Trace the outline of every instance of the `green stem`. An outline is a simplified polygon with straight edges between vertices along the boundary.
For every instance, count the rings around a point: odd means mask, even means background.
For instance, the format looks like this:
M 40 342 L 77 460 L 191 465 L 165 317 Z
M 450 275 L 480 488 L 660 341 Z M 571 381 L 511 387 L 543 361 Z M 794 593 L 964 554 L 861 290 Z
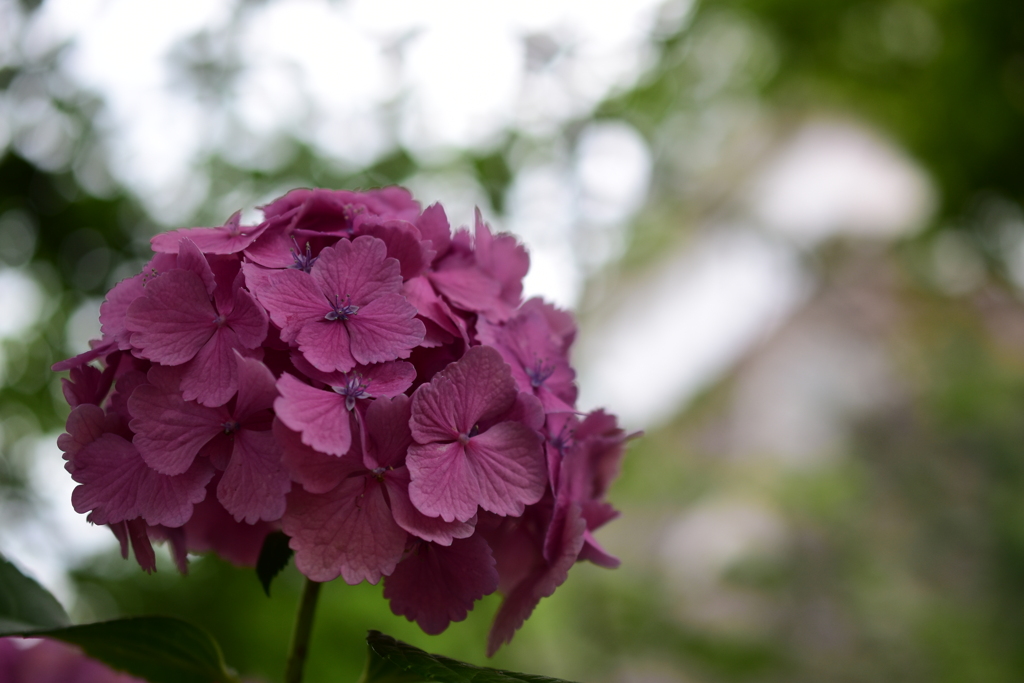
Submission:
M 307 579 L 303 589 L 295 624 L 285 676 L 285 683 L 302 683 L 303 671 L 308 650 L 317 600 L 321 584 Z

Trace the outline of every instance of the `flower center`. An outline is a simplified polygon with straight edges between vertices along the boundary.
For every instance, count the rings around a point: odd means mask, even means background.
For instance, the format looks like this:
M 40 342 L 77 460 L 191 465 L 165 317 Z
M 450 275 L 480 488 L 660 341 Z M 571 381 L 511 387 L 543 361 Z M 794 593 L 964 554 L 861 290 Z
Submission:
M 312 267 L 319 257 L 312 255 L 310 244 L 306 242 L 305 253 L 302 252 L 293 236 L 293 241 L 295 248 L 290 250 L 294 260 L 294 264 L 289 268 L 301 270 L 309 274 Z
M 345 405 L 349 411 L 353 410 L 357 399 L 362 399 L 369 398 L 370 394 L 365 391 L 368 386 L 368 382 L 363 382 L 361 376 L 357 373 L 353 373 L 347 380 L 344 385 L 331 388 L 338 394 L 344 396 L 346 400 Z
M 221 425 L 224 431 L 224 434 L 229 435 L 235 433 L 240 428 L 240 424 L 237 421 L 231 420 L 226 422 Z
M 339 302 L 339 297 L 336 296 L 332 310 L 325 314 L 324 319 L 328 321 L 347 321 L 349 317 L 355 315 L 358 311 L 360 307 L 347 303 L 342 306 Z
M 573 443 L 574 439 L 574 431 L 567 424 L 564 425 L 559 434 L 550 438 L 549 442 L 557 451 L 559 455 L 564 457 L 565 453 Z
M 537 388 L 541 386 L 553 373 L 555 369 L 554 366 L 549 367 L 544 364 L 543 360 L 538 359 L 535 363 L 533 367 L 526 367 L 525 371 L 530 381 L 532 387 Z
M 458 439 L 459 443 L 463 445 L 463 446 L 467 445 L 470 439 L 476 436 L 480 433 L 480 429 L 478 424 L 476 424 L 469 430 L 469 432 L 464 434 L 462 433 L 459 434 Z

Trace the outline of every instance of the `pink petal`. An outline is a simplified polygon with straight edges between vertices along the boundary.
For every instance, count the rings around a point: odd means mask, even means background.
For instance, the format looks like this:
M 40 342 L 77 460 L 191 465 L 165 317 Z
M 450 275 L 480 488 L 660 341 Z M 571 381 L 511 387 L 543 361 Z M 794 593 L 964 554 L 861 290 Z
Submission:
M 532 308 L 519 313 L 502 325 L 483 323 L 478 326 L 480 338 L 484 343 L 494 345 L 509 364 L 520 391 L 535 393 L 542 402 L 548 412 L 572 411 L 576 398 L 575 373 L 570 366 L 562 338 L 551 327 L 542 309 Z
M 374 469 L 378 467 L 392 468 L 402 466 L 412 440 L 408 425 L 411 413 L 411 402 L 408 397 L 400 395 L 393 398 L 379 398 L 373 401 L 366 410 L 364 421 L 366 437 L 366 459 L 373 464 L 367 464 L 367 469 Z
M 515 422 L 503 422 L 470 439 L 466 449 L 466 456 L 477 479 L 478 501 L 481 508 L 499 515 L 520 516 L 526 505 L 538 502 L 543 495 L 547 482 L 546 460 L 541 446 L 542 440 L 536 432 L 523 424 Z
M 78 513 L 92 512 L 91 519 L 96 524 L 109 524 L 140 517 L 138 496 L 140 480 L 145 476 L 144 471 L 149 469 L 133 445 L 121 437 L 110 433 L 104 433 L 91 443 L 83 447 L 76 456 L 73 477 L 80 485 L 75 488 L 72 495 L 72 504 Z
M 420 213 L 420 204 L 412 196 L 409 190 L 400 186 L 389 186 L 364 192 L 336 191 L 338 195 L 350 203 L 364 205 L 369 211 L 385 218 L 391 218 L 405 220 L 415 220 Z
M 140 518 L 125 522 L 125 529 L 137 562 L 143 570 L 149 573 L 155 571 L 156 567 L 155 555 L 150 541 L 148 535 L 146 523 Z
M 420 233 L 414 225 L 405 221 L 395 220 L 389 220 L 371 224 L 367 221 L 362 222 L 358 230 L 359 234 L 371 236 L 381 240 L 385 243 L 388 257 L 396 259 L 400 265 L 401 279 L 406 280 L 421 274 L 430 263 L 433 252 L 425 250 L 424 245 L 420 238 Z
M 407 462 L 412 478 L 409 493 L 411 501 L 420 512 L 429 517 L 440 517 L 446 522 L 467 521 L 475 515 L 478 507 L 479 493 L 477 486 L 477 478 L 468 465 L 464 447 L 459 442 L 447 443 L 434 443 L 423 445 L 415 444 L 410 447 Z
M 354 452 L 338 457 L 319 452 L 302 443 L 300 434 L 285 427 L 278 419 L 273 422 L 273 432 L 282 450 L 282 463 L 290 473 L 292 480 L 302 485 L 305 490 L 311 493 L 326 493 L 351 474 L 364 473 L 366 469 L 360 457 Z
M 234 356 L 237 367 L 238 379 L 238 395 L 233 415 L 236 421 L 244 422 L 250 417 L 257 413 L 270 409 L 278 395 L 276 384 L 272 373 L 264 364 L 254 359 L 242 357 L 236 350 Z
M 134 369 L 123 372 L 117 379 L 114 392 L 110 396 L 106 407 L 108 414 L 117 416 L 126 427 L 131 418 L 127 403 L 131 395 L 137 387 L 147 383 L 147 373 Z
M 562 551 L 553 562 L 540 565 L 508 593 L 497 613 L 488 638 L 487 655 L 492 656 L 505 643 L 510 642 L 516 630 L 520 628 L 542 598 L 551 596 L 556 588 L 564 582 L 582 547 L 585 524 L 579 514 L 579 506 L 572 506 L 559 518 L 552 521 L 552 526 L 557 526 L 561 531 L 562 542 L 558 544 Z
M 412 505 L 408 491 L 411 476 L 405 466 L 386 472 L 384 477 L 392 512 L 396 523 L 408 532 L 422 539 L 446 546 L 450 545 L 453 539 L 467 538 L 473 534 L 476 521 L 475 516 L 464 522 L 458 521 L 446 522 L 439 517 L 428 517 L 424 515 Z
M 536 394 L 543 408 L 547 412 L 571 412 L 575 411 L 576 388 L 573 384 L 571 392 L 561 392 L 557 394 L 543 386 L 536 390 Z M 564 398 L 567 394 L 571 395 L 571 398 Z M 572 372 L 572 378 L 576 374 Z
M 265 217 L 269 219 L 283 216 L 285 214 L 296 212 L 303 203 L 313 196 L 316 190 L 308 188 L 298 188 L 288 191 L 286 194 L 259 208 L 263 211 Z
M 159 541 L 164 541 L 170 546 L 169 550 L 173 561 L 180 574 L 184 575 L 188 575 L 188 551 L 185 531 L 183 527 L 170 527 L 158 525 L 149 527 L 149 532 L 152 538 Z
M 215 321 L 217 316 L 201 278 L 191 271 L 172 270 L 147 283 L 145 296 L 135 299 L 128 308 L 125 324 L 131 334 L 131 343 L 142 357 L 167 365 L 178 365 L 191 360 L 210 338 L 217 328 Z
M 266 224 L 255 226 L 240 226 L 240 212 L 235 212 L 222 227 L 200 227 L 174 230 L 159 234 L 151 238 L 151 246 L 155 252 L 175 253 L 180 239 L 187 238 L 194 242 L 201 251 L 211 254 L 231 254 L 241 251 L 250 245 L 266 228 Z
M 258 264 L 265 267 L 274 269 L 287 268 L 293 265 L 295 261 L 292 251 L 295 247 L 290 235 L 283 231 L 272 233 L 268 231 L 244 251 L 247 261 Z
M 577 331 L 576 323 L 572 313 L 562 310 L 538 297 L 534 297 L 524 302 L 520 308 L 521 313 L 539 313 L 546 319 L 548 327 L 561 342 L 560 347 L 563 353 L 567 353 L 575 338 Z
M 416 376 L 415 367 L 410 363 L 398 361 L 375 364 L 356 369 L 367 383 L 367 392 L 373 396 L 393 397 L 404 393 L 412 384 Z
M 206 498 L 206 486 L 214 475 L 214 468 L 205 460 L 196 460 L 186 472 L 180 475 L 170 476 L 159 474 L 147 466 L 139 486 L 139 512 L 148 524 L 169 527 L 180 527 L 190 519 L 195 505 Z
M 464 321 L 453 313 L 450 307 L 442 300 L 426 277 L 420 276 L 406 281 L 403 285 L 403 292 L 410 303 L 417 309 L 417 313 L 424 318 L 434 323 L 446 332 L 455 337 L 461 337 L 468 342 L 468 335 Z
M 282 528 L 291 538 L 290 545 L 295 552 L 296 568 L 313 581 L 330 581 L 340 575 L 347 583 L 354 585 L 364 580 L 376 584 L 382 576 L 392 573 L 405 548 L 407 534 L 394 521 L 384 498 L 382 486 L 372 478 L 354 477 L 345 480 L 328 494 L 316 495 L 301 490 L 293 491 L 288 497 L 288 508 L 282 520 Z
M 64 454 L 64 459 L 68 461 L 66 469 L 73 474 L 75 470 L 76 455 L 86 446 L 92 443 L 109 430 L 107 417 L 102 409 L 92 404 L 82 404 L 71 411 L 66 421 L 66 433 L 58 437 L 57 445 Z
M 590 470 L 593 474 L 592 485 L 592 498 L 602 498 L 613 480 L 618 476 L 625 450 L 625 443 L 640 436 L 640 431 L 628 434 L 617 425 L 616 417 L 600 409 L 587 415 L 577 431 L 576 438 L 590 443 L 589 452 Z
M 346 322 L 351 343 L 351 355 L 359 363 L 368 364 L 408 357 L 412 349 L 422 341 L 425 333 L 423 322 L 415 318 L 416 310 L 405 298 L 398 294 L 386 294 L 361 307 L 359 311 Z
M 579 561 L 589 561 L 594 564 L 605 568 L 612 569 L 618 568 L 622 562 L 619 559 L 605 551 L 593 535 L 588 529 L 584 535 L 584 543 L 580 551 L 578 558 Z
M 499 591 L 506 595 L 544 562 L 542 552 L 543 534 L 547 532 L 553 512 L 553 501 L 546 497 L 542 502 L 529 508 L 523 516 L 518 518 L 499 517 L 490 513 L 481 513 L 476 530 L 483 535 L 492 549 L 499 577 Z
M 204 405 L 212 407 L 221 406 L 228 402 L 237 390 L 237 364 L 235 358 L 235 349 L 239 347 L 237 335 L 229 327 L 219 327 L 186 367 L 180 383 L 180 389 L 185 400 L 190 401 L 194 400 Z
M 349 200 L 341 192 L 323 189 L 313 189 L 304 197 L 296 213 L 290 227 L 294 230 L 300 230 L 308 232 L 343 232 L 351 229 L 351 217 L 354 212 Z
M 260 520 L 271 521 L 279 519 L 285 512 L 285 497 L 291 487 L 290 475 L 281 463 L 280 448 L 271 431 L 254 431 L 243 429 L 234 434 L 234 449 L 229 463 L 217 487 L 218 499 L 236 520 L 252 524 Z
M 425 326 L 425 332 L 424 337 L 419 346 L 425 348 L 434 348 L 449 345 L 455 340 L 455 337 L 444 330 L 431 320 L 421 318 Z
M 546 415 L 540 401 L 530 393 L 524 392 L 518 392 L 516 399 L 510 408 L 490 421 L 481 421 L 480 425 L 482 429 L 486 428 L 495 423 L 508 421 L 519 422 L 539 432 L 545 423 Z
M 481 271 L 474 264 L 458 267 L 453 267 L 428 273 L 427 276 L 436 289 L 458 308 L 466 311 L 491 313 L 496 319 L 503 320 L 511 314 L 509 307 L 500 300 L 501 285 Z
M 251 524 L 237 522 L 224 508 L 212 490 L 203 502 L 195 506 L 192 518 L 184 526 L 187 547 L 190 552 L 203 552 L 212 551 L 221 557 L 238 566 L 255 566 L 266 536 L 274 528 L 264 521 Z M 211 490 L 220 484 L 217 477 L 208 485 Z
M 490 347 L 477 346 L 469 349 L 460 361 L 449 365 L 416 391 L 413 397 L 412 433 L 415 440 L 421 444 L 433 441 L 452 441 L 460 434 L 467 434 L 477 422 L 496 416 L 509 409 L 514 403 L 517 393 L 509 368 L 497 351 Z
M 221 317 L 227 318 L 231 316 L 235 303 L 235 297 L 238 291 L 243 289 L 245 285 L 245 278 L 241 271 L 241 262 L 233 256 L 208 256 L 207 259 L 213 272 L 216 285 L 212 294 L 215 307 Z
M 134 445 L 120 436 L 108 433 L 102 435 L 83 449 L 76 458 L 73 478 L 80 483 L 72 495 L 72 503 L 78 512 L 91 512 L 88 519 L 97 524 L 108 524 L 143 517 L 147 523 L 179 526 L 190 518 L 194 505 L 206 498 L 206 484 L 213 475 L 213 469 L 208 463 L 196 461 L 185 473 L 175 476 L 159 474 L 145 464 Z
M 291 429 L 302 433 L 302 442 L 319 451 L 336 456 L 344 455 L 351 447 L 350 415 L 345 405 L 345 397 L 333 392 L 314 388 L 286 373 L 276 383 L 281 396 L 273 403 L 278 419 Z
M 355 366 L 356 362 L 350 349 L 349 333 L 345 322 L 321 320 L 308 323 L 301 327 L 295 339 L 305 358 L 318 369 L 327 372 L 338 371 L 347 372 Z
M 118 343 L 113 339 L 107 339 L 105 340 L 91 340 L 89 343 L 93 345 L 90 350 L 71 358 L 55 363 L 51 366 L 51 370 L 55 372 L 59 372 L 83 366 L 92 361 L 112 353 L 118 350 Z
M 249 246 L 244 252 L 246 259 L 265 267 L 272 268 L 287 268 L 295 265 L 295 258 L 292 252 L 296 247 L 291 232 L 286 226 L 291 223 L 293 216 L 289 215 L 281 215 L 273 216 L 267 215 L 266 228 L 262 235 Z
M 167 366 L 156 364 L 152 364 L 146 373 L 147 382 L 167 392 L 172 393 L 177 392 L 186 369 L 182 366 Z
M 234 293 L 232 312 L 226 317 L 226 322 L 236 333 L 241 346 L 248 349 L 254 348 L 260 345 L 266 337 L 268 329 L 268 317 L 264 310 L 247 291 L 239 288 Z
M 335 246 L 323 249 L 310 273 L 330 300 L 337 296 L 343 305 L 347 300 L 360 308 L 370 301 L 385 294 L 400 292 L 402 279 L 398 261 L 387 257 L 387 249 L 384 241 L 368 236 L 361 236 L 352 241 L 343 238 Z
M 529 270 L 529 257 L 524 246 L 518 243 L 514 236 L 507 234 L 492 235 L 487 225 L 483 222 L 479 209 L 476 209 L 475 224 L 475 243 L 476 259 L 482 270 L 500 283 L 501 287 L 500 297 L 503 302 L 513 309 L 520 304 L 522 289 L 522 279 Z
M 430 240 L 432 250 L 436 252 L 435 259 L 444 256 L 449 249 L 451 240 L 451 232 L 450 225 L 443 207 L 438 202 L 424 210 L 420 217 L 416 220 L 416 224 L 424 240 Z
M 212 296 L 216 287 L 216 282 L 213 271 L 206 257 L 193 241 L 183 237 L 179 240 L 176 268 L 193 272 L 199 277 L 205 286 L 208 295 Z
M 118 541 L 120 546 L 120 554 L 123 559 L 127 559 L 128 555 L 129 545 L 127 527 L 124 522 L 120 522 L 111 525 L 107 525 Z
M 547 483 L 547 471 L 540 438 L 533 430 L 519 423 L 503 422 L 470 439 L 464 448 L 460 443 L 415 445 L 410 448 L 407 463 L 412 476 L 410 497 L 414 505 L 427 516 L 440 516 L 447 521 L 454 519 L 466 521 L 476 512 L 477 506 L 499 515 L 521 515 L 525 506 L 539 501 Z
M 133 442 L 148 465 L 162 474 L 175 475 L 187 471 L 200 449 L 215 436 L 223 432 L 223 424 L 231 418 L 224 408 L 207 408 L 196 403 L 183 400 L 180 395 L 169 393 L 151 384 L 136 388 L 128 402 L 129 409 L 133 418 L 129 426 L 135 434 Z
M 356 379 L 370 397 L 383 396 L 391 397 L 404 393 L 412 384 L 416 376 L 416 369 L 411 363 L 400 361 L 392 361 L 367 365 L 358 365 L 348 372 L 324 372 L 317 369 L 299 353 L 291 353 L 290 359 L 296 370 L 317 382 L 336 388 L 346 387 L 352 379 Z
M 282 331 L 282 338 L 286 341 L 292 341 L 303 323 L 314 320 L 322 320 L 331 309 L 327 299 L 317 283 L 309 274 L 302 271 L 291 269 L 269 271 L 246 262 L 242 267 L 247 286 L 266 309 L 271 319 Z
M 161 273 L 175 267 L 176 257 L 171 254 L 158 254 L 144 266 L 141 272 L 133 277 L 120 281 L 108 292 L 100 309 L 101 330 L 105 338 L 115 339 L 121 350 L 130 349 L 130 333 L 125 328 L 125 319 L 129 305 L 135 300 L 146 293 L 146 284 Z
M 498 578 L 490 548 L 479 535 L 456 541 L 449 548 L 427 543 L 420 543 L 413 552 L 396 567 L 394 573 L 385 579 L 383 596 L 390 601 L 391 609 L 395 614 L 417 622 L 426 634 L 436 635 L 444 631 L 450 623 L 464 620 L 475 601 L 497 590 Z

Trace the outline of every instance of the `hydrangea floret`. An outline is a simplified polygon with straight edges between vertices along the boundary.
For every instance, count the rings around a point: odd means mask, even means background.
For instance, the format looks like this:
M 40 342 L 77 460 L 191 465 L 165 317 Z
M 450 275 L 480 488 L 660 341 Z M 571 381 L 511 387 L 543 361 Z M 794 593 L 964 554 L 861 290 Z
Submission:
M 102 339 L 92 341 L 90 351 L 56 364 L 71 410 L 59 444 L 76 487 L 71 502 L 94 523 L 107 525 L 147 572 L 156 569 L 152 542 L 167 541 L 180 571 L 187 571 L 187 553 L 213 551 L 239 565 L 254 565 L 268 532 L 285 532 L 300 572 L 313 581 L 380 582 L 393 611 L 435 635 L 466 616 L 475 601 L 498 590 L 505 596 L 490 633 L 489 654 L 509 640 L 542 598 L 551 595 L 577 560 L 614 568 L 619 563 L 600 546 L 592 533 L 619 514 L 604 500 L 629 438 L 610 414 L 577 411 L 575 376 L 568 357 L 577 330 L 571 315 L 539 299 L 522 300 L 522 279 L 530 266 L 526 249 L 509 234 L 494 234 L 477 211 L 474 228 L 453 231 L 440 204 L 422 209 L 404 188 L 392 187 L 369 191 L 295 190 L 263 207 L 264 221 L 247 227 L 236 212 L 222 227 L 182 228 L 153 237 L 154 256 L 139 274 L 115 285 L 100 308 Z

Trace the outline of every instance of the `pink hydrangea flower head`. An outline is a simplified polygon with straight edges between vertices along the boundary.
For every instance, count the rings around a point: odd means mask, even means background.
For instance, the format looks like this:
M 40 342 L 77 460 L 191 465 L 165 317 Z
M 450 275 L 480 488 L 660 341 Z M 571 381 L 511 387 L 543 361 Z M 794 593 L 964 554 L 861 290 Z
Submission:
M 189 553 L 214 552 L 237 565 L 254 565 L 268 534 L 279 529 L 288 536 L 298 570 L 314 581 L 382 582 L 392 609 L 432 635 L 465 618 L 477 600 L 498 590 L 504 597 L 489 638 L 489 653 L 508 641 L 541 600 L 554 592 L 578 560 L 613 568 L 619 561 L 599 544 L 593 533 L 619 514 L 605 499 L 629 436 L 602 410 L 584 416 L 576 410 L 577 391 L 569 354 L 577 331 L 571 315 L 535 298 L 522 303 L 522 280 L 530 264 L 526 250 L 512 235 L 493 233 L 477 211 L 473 227 L 453 231 L 442 205 L 421 206 L 402 187 L 363 191 L 296 189 L 262 207 L 263 222 L 245 227 L 236 213 L 220 227 L 173 230 L 152 239 L 154 255 L 142 272 L 113 286 L 100 308 L 101 335 L 85 353 L 55 364 L 71 411 L 59 443 L 74 482 L 72 505 L 93 523 L 106 525 L 146 572 L 157 567 L 152 543 L 167 543 L 179 571 L 186 572 Z

